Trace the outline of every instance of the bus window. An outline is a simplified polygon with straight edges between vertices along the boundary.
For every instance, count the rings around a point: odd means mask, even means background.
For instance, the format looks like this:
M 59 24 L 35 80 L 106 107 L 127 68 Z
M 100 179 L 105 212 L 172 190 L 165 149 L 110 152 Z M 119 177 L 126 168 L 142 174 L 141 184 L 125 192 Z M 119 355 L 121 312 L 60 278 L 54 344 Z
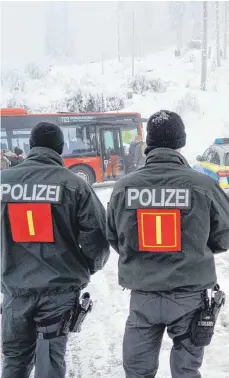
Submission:
M 65 142 L 64 147 L 63 155 L 83 155 L 81 154 L 97 155 L 97 146 L 96 139 L 95 126 L 91 125 L 83 126 L 62 127 Z
M 107 153 L 108 149 L 111 153 L 113 153 L 115 152 L 114 141 L 114 136 L 112 131 L 106 130 L 108 131 L 104 131 L 104 149 Z
M 25 129 L 21 130 L 12 130 L 12 147 L 13 151 L 15 148 L 16 147 L 20 148 L 23 152 L 23 157 L 25 158 L 28 154 L 30 149 L 29 145 L 30 129 Z
M 5 130 L 1 129 L 1 141 L 0 139 L 1 146 L 1 150 L 5 150 L 7 151 L 9 147 L 8 144 L 8 142 L 6 132 Z
M 138 135 L 138 133 L 137 128 L 131 128 L 133 129 L 129 129 L 121 130 L 121 134 L 122 142 L 124 149 L 125 156 L 126 154 L 127 156 L 129 152 L 129 148 L 132 141 L 133 142 L 136 135 Z

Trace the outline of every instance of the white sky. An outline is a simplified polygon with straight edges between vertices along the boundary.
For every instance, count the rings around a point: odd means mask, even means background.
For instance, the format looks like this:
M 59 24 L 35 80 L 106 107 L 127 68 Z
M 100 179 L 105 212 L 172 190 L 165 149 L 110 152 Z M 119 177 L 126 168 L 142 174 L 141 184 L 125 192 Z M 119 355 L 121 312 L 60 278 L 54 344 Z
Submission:
M 73 63 L 85 63 L 102 60 L 102 45 L 104 52 L 104 59 L 117 57 L 118 43 L 118 16 L 121 7 L 120 28 L 120 48 L 122 56 L 130 56 L 132 51 L 132 41 L 133 11 L 135 12 L 135 47 L 137 56 L 142 56 L 148 53 L 152 53 L 156 49 L 176 44 L 177 36 L 169 10 L 173 2 L 159 1 L 119 1 L 15 1 L 2 1 L 1 5 L 2 9 L 2 63 L 4 68 L 35 62 L 40 65 L 51 56 L 58 60 L 69 58 Z M 185 2 L 185 14 L 183 18 L 182 35 L 185 43 L 191 38 L 202 22 L 201 2 Z M 212 31 L 215 38 L 215 2 L 209 2 L 209 38 Z M 220 13 L 222 19 L 225 14 L 222 7 Z
M 101 47 L 103 41 L 105 59 L 117 56 L 118 2 L 109 1 L 105 2 L 88 2 L 79 1 L 69 2 L 65 1 L 55 2 L 24 2 L 20 2 L 2 1 L 2 49 L 3 65 L 22 64 L 32 61 L 40 62 L 47 54 L 47 43 L 60 54 L 65 55 L 64 49 L 68 48 L 75 62 L 80 63 L 101 59 Z M 164 2 L 122 2 L 121 31 L 121 55 L 129 55 L 132 47 L 132 21 L 133 7 L 135 7 L 136 51 L 140 54 L 146 50 L 156 48 L 160 45 L 171 43 L 171 27 L 168 14 L 168 3 Z

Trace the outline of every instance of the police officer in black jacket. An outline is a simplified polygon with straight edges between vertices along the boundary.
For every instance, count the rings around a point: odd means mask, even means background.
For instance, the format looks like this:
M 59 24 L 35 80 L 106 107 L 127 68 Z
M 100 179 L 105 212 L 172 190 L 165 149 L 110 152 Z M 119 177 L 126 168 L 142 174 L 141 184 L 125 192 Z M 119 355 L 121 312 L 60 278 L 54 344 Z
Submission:
M 29 378 L 33 366 L 36 347 L 35 378 L 64 378 L 66 369 L 64 360 L 67 338 L 64 334 L 57 336 L 60 323 L 64 316 L 78 303 L 81 290 L 87 286 L 91 275 L 103 268 L 109 258 L 109 246 L 105 236 L 105 210 L 92 188 L 80 178 L 69 170 L 65 168 L 61 156 L 64 144 L 63 133 L 58 126 L 47 123 L 40 123 L 32 129 L 30 140 L 30 151 L 26 159 L 19 165 L 3 172 L 1 176 L 1 222 L 2 282 L 3 303 L 2 348 L 4 357 L 2 378 Z M 41 335 L 53 334 L 51 339 L 37 339 L 37 332 Z
M 123 359 L 126 378 L 152 378 L 156 376 L 161 345 L 165 328 L 174 343 L 170 360 L 172 378 L 199 378 L 204 350 L 203 346 L 197 346 L 189 334 L 191 324 L 197 311 L 204 307 L 204 297 L 205 289 L 211 289 L 217 283 L 214 254 L 227 251 L 229 247 L 229 199 L 219 186 L 217 182 L 206 176 L 193 170 L 181 154 L 181 150 L 186 144 L 186 135 L 184 125 L 178 114 L 167 111 L 160 111 L 149 118 L 147 126 L 147 135 L 146 162 L 145 166 L 130 174 L 116 183 L 108 207 L 107 230 L 107 238 L 119 255 L 119 282 L 121 286 L 131 290 L 130 312 L 126 325 L 123 347 Z

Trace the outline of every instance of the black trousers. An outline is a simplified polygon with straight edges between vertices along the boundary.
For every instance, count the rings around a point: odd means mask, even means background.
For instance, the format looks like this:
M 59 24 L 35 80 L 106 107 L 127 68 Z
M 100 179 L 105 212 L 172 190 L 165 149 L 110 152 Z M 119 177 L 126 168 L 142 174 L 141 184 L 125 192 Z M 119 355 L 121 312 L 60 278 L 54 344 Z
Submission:
M 37 324 L 46 321 L 62 314 L 69 309 L 73 308 L 79 296 L 78 292 L 72 291 L 59 294 L 43 296 L 36 295 L 32 296 L 28 296 L 12 297 L 5 294 L 2 309 L 2 349 L 3 353 L 2 378 L 29 378 L 32 370 L 35 364 L 35 378 L 64 378 L 66 373 L 65 356 L 67 340 L 67 336 L 61 336 L 49 340 L 37 339 L 36 332 Z M 57 330 L 58 325 L 53 325 L 53 331 Z

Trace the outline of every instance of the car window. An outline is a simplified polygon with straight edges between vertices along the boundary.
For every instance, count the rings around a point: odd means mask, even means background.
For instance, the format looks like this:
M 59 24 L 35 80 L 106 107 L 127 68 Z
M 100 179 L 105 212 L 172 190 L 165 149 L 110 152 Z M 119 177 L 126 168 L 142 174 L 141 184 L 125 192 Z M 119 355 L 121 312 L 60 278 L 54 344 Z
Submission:
M 210 163 L 217 165 L 220 165 L 220 157 L 217 151 L 212 150 L 210 155 L 209 158 Z
M 227 153 L 225 157 L 225 165 L 228 166 L 229 166 L 229 153 Z
M 203 156 L 203 161 L 207 162 L 211 162 L 212 157 L 214 152 L 212 148 L 208 148 L 210 149 L 206 150 Z
M 208 156 L 211 149 L 209 147 L 204 153 L 202 156 L 202 158 L 205 162 L 206 161 Z

